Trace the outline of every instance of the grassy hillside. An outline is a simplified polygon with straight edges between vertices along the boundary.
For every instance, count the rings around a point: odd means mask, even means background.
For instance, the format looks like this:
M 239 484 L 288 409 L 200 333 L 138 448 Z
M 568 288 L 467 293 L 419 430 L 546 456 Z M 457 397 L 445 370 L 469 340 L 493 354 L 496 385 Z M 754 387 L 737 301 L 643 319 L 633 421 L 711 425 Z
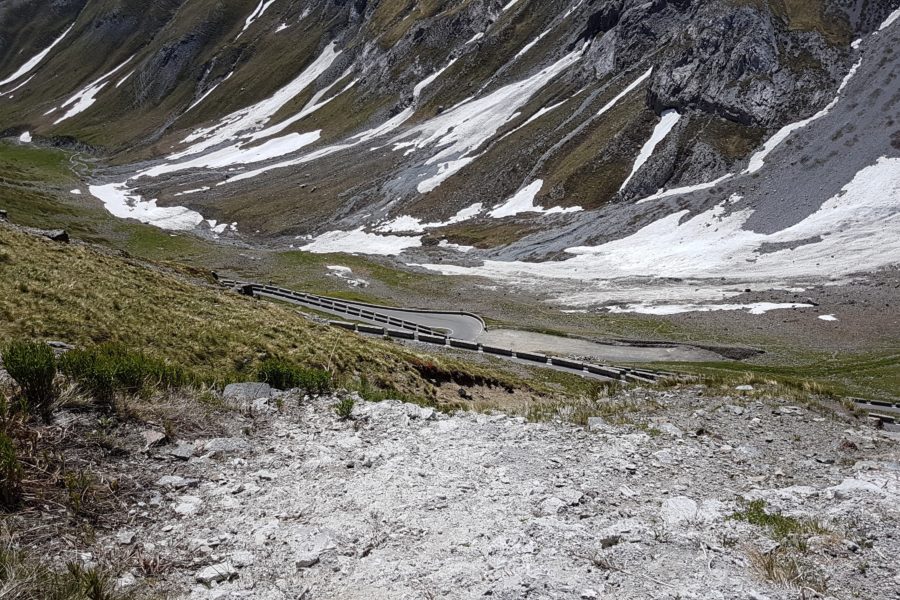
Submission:
M 249 377 L 258 362 L 274 355 L 299 364 L 330 370 L 345 380 L 367 379 L 377 385 L 426 399 L 434 396 L 434 387 L 428 379 L 494 381 L 513 379 L 482 368 L 418 354 L 395 344 L 364 339 L 350 333 L 309 321 L 290 308 L 229 293 L 203 281 L 204 273 L 186 268 L 169 269 L 81 244 L 59 244 L 3 226 L 0 230 L 0 338 L 26 337 L 80 344 L 111 342 L 142 349 L 177 364 L 188 366 L 210 380 L 219 381 Z

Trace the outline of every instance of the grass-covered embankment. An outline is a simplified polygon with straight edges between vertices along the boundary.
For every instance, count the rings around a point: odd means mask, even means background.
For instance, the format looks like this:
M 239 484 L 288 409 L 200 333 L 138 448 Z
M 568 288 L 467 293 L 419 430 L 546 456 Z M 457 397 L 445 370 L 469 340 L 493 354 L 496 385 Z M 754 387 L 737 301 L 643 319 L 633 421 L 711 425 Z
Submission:
M 336 380 L 357 381 L 364 377 L 369 383 L 426 399 L 433 396 L 434 383 L 445 381 L 500 381 L 504 377 L 484 368 L 419 354 L 396 344 L 367 339 L 302 318 L 291 308 L 226 292 L 204 282 L 205 273 L 184 268 L 177 270 L 124 257 L 82 244 L 59 244 L 5 227 L 0 228 L 0 339 L 26 338 L 62 341 L 85 346 L 108 342 L 142 350 L 186 368 L 212 383 L 253 377 L 258 364 L 271 356 L 334 374 Z

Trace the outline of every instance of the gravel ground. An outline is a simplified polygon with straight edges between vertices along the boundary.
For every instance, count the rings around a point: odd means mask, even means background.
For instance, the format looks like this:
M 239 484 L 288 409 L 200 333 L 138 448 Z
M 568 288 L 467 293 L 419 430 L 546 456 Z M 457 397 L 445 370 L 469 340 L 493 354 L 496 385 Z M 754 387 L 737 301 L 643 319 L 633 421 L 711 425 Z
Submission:
M 357 403 L 351 421 L 338 420 L 331 397 L 300 401 L 290 394 L 256 402 L 231 423 L 233 436 L 176 443 L 156 448 L 135 468 L 154 481 L 122 530 L 98 538 L 98 551 L 158 558 L 158 564 L 171 565 L 152 579 L 175 598 L 502 598 L 900 598 L 900 571 L 894 558 L 900 553 L 900 446 L 885 433 L 804 407 L 746 395 L 712 397 L 701 387 L 666 392 L 630 389 L 615 399 L 639 407 L 640 421 L 616 426 L 595 418 L 585 427 L 559 422 L 532 423 L 504 415 L 461 413 L 450 416 L 401 402 Z M 787 515 L 803 526 L 797 537 L 781 538 L 770 526 L 730 518 L 752 499 L 765 499 L 767 512 Z M 788 571 L 791 585 L 767 580 L 757 565 L 766 563 Z M 121 585 L 140 585 L 145 575 L 137 568 L 119 575 Z

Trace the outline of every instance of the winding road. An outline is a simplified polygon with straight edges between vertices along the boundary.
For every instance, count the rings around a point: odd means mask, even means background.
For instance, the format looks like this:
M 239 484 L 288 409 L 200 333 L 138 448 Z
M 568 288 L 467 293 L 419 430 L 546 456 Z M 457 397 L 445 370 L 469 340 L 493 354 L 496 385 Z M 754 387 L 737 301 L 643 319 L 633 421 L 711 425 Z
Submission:
M 364 334 L 390 337 L 486 354 L 511 361 L 530 364 L 577 374 L 583 377 L 602 380 L 628 380 L 640 382 L 650 382 L 675 375 L 663 372 L 582 362 L 521 349 L 490 346 L 478 340 L 487 331 L 483 319 L 473 313 L 394 308 L 305 293 L 272 286 L 216 277 L 219 283 L 249 296 L 267 298 L 299 305 L 329 314 L 343 317 L 346 321 L 331 321 L 332 325 Z

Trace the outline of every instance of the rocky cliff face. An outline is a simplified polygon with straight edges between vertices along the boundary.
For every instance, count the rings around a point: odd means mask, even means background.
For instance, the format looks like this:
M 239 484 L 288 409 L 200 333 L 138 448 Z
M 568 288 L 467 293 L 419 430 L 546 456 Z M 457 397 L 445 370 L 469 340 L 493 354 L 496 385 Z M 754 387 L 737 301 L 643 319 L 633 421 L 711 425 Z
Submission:
M 96 195 L 110 205 L 155 198 L 159 204 L 134 216 L 172 226 L 171 211 L 159 220 L 157 206 L 181 206 L 175 225 L 266 236 L 316 234 L 331 230 L 429 233 L 424 244 L 446 239 L 483 248 L 503 246 L 548 226 L 569 242 L 626 233 L 657 213 L 632 208 L 631 202 L 665 189 L 702 185 L 741 171 L 779 128 L 815 115 L 830 104 L 859 57 L 857 40 L 874 33 L 897 7 L 893 0 L 750 0 L 680 1 L 596 0 L 427 2 L 311 0 L 175 1 L 146 3 L 102 0 L 63 0 L 51 2 L 5 2 L 0 11 L 0 129 L 15 134 L 28 130 L 40 141 L 87 144 L 120 167 L 97 176 L 114 183 Z M 895 151 L 881 147 L 867 150 L 869 162 Z M 541 239 L 530 238 L 527 255 L 542 254 Z M 498 217 L 507 234 L 486 240 Z M 611 211 L 627 216 L 611 228 Z M 691 206 L 705 208 L 709 199 L 695 199 Z

